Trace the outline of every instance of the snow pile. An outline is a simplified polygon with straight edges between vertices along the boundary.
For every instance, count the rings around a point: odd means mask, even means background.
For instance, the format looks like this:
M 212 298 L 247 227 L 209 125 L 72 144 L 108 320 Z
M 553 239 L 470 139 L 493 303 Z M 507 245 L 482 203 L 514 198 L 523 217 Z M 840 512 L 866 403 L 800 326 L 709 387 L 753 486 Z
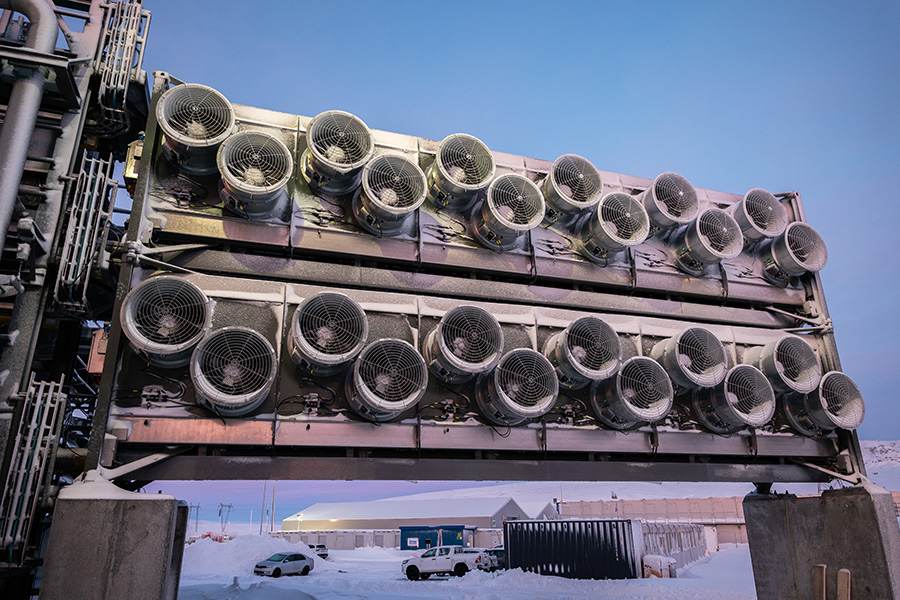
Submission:
M 891 491 L 900 491 L 900 441 L 861 441 L 863 456 L 869 478 L 875 483 Z
M 230 580 L 233 576 L 252 575 L 254 565 L 276 553 L 300 553 L 314 558 L 315 563 L 314 570 L 328 571 L 338 569 L 333 564 L 320 558 L 304 543 L 293 544 L 284 539 L 278 539 L 266 535 L 262 536 L 241 536 L 224 543 L 215 542 L 206 537 L 188 545 L 185 549 L 182 566 L 182 577 L 223 580 Z

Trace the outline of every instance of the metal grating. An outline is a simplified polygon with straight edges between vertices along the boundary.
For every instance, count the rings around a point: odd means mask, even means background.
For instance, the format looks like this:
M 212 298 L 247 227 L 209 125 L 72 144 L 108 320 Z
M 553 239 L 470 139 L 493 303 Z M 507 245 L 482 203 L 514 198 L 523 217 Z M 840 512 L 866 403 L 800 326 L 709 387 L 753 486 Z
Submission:
M 337 167 L 350 168 L 361 166 L 371 155 L 374 148 L 374 142 L 370 131 L 363 121 L 351 114 L 340 111 L 326 111 L 315 117 L 308 128 L 307 136 L 311 150 L 326 164 Z
M 486 184 L 489 178 L 493 175 L 495 166 L 493 156 L 485 144 L 476 138 L 465 134 L 454 134 L 443 140 L 439 148 L 438 163 L 441 169 L 450 180 L 469 186 L 477 186 Z
M 862 423 L 865 412 L 863 400 L 860 390 L 848 376 L 840 372 L 833 371 L 824 376 L 820 385 L 820 397 L 829 416 L 838 427 L 849 430 L 855 429 Z
M 778 373 L 792 389 L 802 392 L 808 392 L 815 388 L 821 378 L 821 369 L 819 361 L 815 353 L 809 345 L 802 340 L 791 337 L 786 337 L 777 341 L 775 349 L 775 362 Z
M 315 350 L 329 356 L 350 358 L 359 352 L 366 340 L 368 329 L 366 315 L 358 303 L 343 294 L 331 292 L 323 292 L 309 298 L 298 308 L 297 327 L 304 341 Z
M 409 344 L 400 340 L 382 339 L 367 346 L 360 355 L 356 368 L 367 392 L 375 396 L 380 402 L 401 403 L 418 394 L 427 386 L 427 371 L 424 361 L 417 351 Z
M 551 173 L 556 189 L 563 198 L 579 206 L 584 207 L 590 206 L 597 202 L 602 189 L 602 182 L 598 171 L 588 160 L 576 155 L 565 155 L 560 157 L 553 163 Z
M 502 350 L 503 336 L 500 326 L 496 319 L 486 311 L 480 308 L 472 306 L 462 306 L 453 309 L 446 314 L 441 321 L 441 335 L 444 347 L 458 359 L 464 363 L 477 364 L 488 360 Z
M 502 357 L 497 367 L 496 380 L 501 392 L 514 403 L 524 407 L 534 407 L 546 403 L 550 397 L 555 398 L 558 391 L 558 384 L 555 371 L 549 361 L 542 355 L 529 349 L 519 348 L 509 352 Z
M 224 396 L 240 396 L 254 393 L 266 388 L 271 383 L 275 370 L 275 358 L 271 348 L 263 336 L 252 330 L 239 327 L 228 327 L 211 333 L 197 346 L 193 360 L 198 370 L 209 384 Z
M 131 340 L 139 344 L 144 340 L 164 346 L 177 347 L 194 342 L 204 333 L 209 317 L 208 299 L 197 286 L 181 278 L 166 276 L 157 276 L 141 283 L 135 288 L 126 303 L 125 330 Z
M 714 208 L 705 210 L 699 217 L 697 225 L 699 234 L 711 251 L 722 258 L 733 258 L 739 254 L 743 246 L 743 239 L 740 228 L 734 219 L 724 211 Z
M 711 332 L 703 328 L 693 327 L 685 330 L 681 333 L 677 342 L 677 362 L 684 372 L 694 381 L 699 384 L 723 380 L 721 375 L 726 368 L 726 358 L 723 345 Z
M 386 154 L 375 157 L 368 163 L 364 176 L 364 184 L 367 195 L 372 201 L 393 212 L 409 212 L 419 207 L 424 200 L 427 192 L 425 175 L 417 165 L 404 156 Z
M 800 222 L 794 222 L 788 228 L 785 234 L 788 249 L 797 262 L 810 272 L 816 272 L 822 269 L 827 261 L 827 252 L 824 242 L 819 234 L 810 226 Z
M 496 178 L 489 187 L 487 200 L 490 211 L 503 223 L 517 230 L 531 229 L 539 223 L 543 217 L 544 211 L 544 202 L 542 194 L 535 184 L 525 177 L 513 174 L 508 174 Z
M 656 200 L 674 220 L 678 221 L 689 217 L 697 211 L 698 203 L 696 192 L 691 184 L 684 178 L 674 173 L 664 173 L 656 178 L 653 184 Z
M 787 215 L 784 208 L 775 196 L 766 190 L 756 188 L 749 191 L 743 199 L 744 210 L 754 225 L 767 237 L 771 237 L 781 234 L 787 225 Z
M 223 178 L 238 186 L 241 190 L 249 192 L 266 191 L 283 187 L 289 180 L 293 171 L 293 160 L 289 150 L 280 140 L 264 132 L 252 131 L 243 131 L 228 137 L 220 148 L 218 161 Z
M 219 92 L 207 86 L 196 84 L 182 84 L 169 89 L 160 99 L 158 107 L 160 123 L 166 135 L 188 146 L 210 146 L 221 142 L 230 132 L 234 124 L 234 112 L 228 100 Z
M 637 199 L 624 193 L 613 193 L 606 195 L 600 202 L 599 209 L 599 217 L 604 225 L 604 229 L 623 245 L 634 245 L 643 242 L 649 233 L 649 219 L 646 211 Z
M 775 402 L 774 392 L 767 378 L 757 368 L 747 365 L 738 365 L 727 374 L 725 385 L 725 392 L 729 402 L 738 413 L 743 421 L 752 426 L 761 426 L 770 420 L 774 412 Z
M 619 360 L 621 345 L 617 333 L 604 321 L 595 317 L 583 317 L 573 322 L 566 330 L 566 343 L 569 356 L 588 371 L 596 372 L 606 369 L 610 364 Z
M 671 382 L 665 370 L 657 363 L 651 359 L 644 357 L 633 357 L 624 363 L 617 377 L 617 386 L 622 400 L 632 407 L 641 418 L 648 421 L 655 421 L 660 419 L 668 413 L 672 405 L 673 393 Z

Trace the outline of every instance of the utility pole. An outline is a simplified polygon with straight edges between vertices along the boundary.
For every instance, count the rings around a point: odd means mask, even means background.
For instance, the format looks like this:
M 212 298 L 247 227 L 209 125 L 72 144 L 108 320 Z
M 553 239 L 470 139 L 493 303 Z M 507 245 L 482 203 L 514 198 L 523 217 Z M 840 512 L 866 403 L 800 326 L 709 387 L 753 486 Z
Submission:
M 195 520 L 195 533 L 198 532 L 199 526 L 199 513 L 200 507 L 199 503 L 197 504 L 189 504 L 189 519 L 190 517 L 190 513 L 193 512 Z
M 263 529 L 265 520 L 265 510 L 266 492 L 266 488 L 267 482 L 264 481 L 263 497 L 262 502 L 261 515 L 261 519 L 259 533 L 260 537 L 263 533 Z

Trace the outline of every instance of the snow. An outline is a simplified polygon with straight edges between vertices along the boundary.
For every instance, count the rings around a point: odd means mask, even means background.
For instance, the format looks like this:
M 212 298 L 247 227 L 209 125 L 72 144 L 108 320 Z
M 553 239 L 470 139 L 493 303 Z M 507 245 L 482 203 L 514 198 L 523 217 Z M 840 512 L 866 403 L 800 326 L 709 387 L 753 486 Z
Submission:
M 173 496 L 165 494 L 145 494 L 126 491 L 109 482 L 96 470 L 89 470 L 71 484 L 65 487 L 60 491 L 59 498 L 67 500 L 79 499 L 96 500 L 132 500 L 136 501 L 151 500 L 175 500 Z
M 448 498 L 440 494 L 436 497 L 421 500 L 410 497 L 362 502 L 317 503 L 284 520 L 318 521 L 331 519 L 340 520 L 409 518 L 458 517 L 491 517 L 511 503 L 515 504 L 510 497 L 499 497 L 492 494 L 487 497 L 480 497 L 464 504 L 460 503 L 454 498 Z
M 482 600 L 694 600 L 754 600 L 755 596 L 748 546 L 732 546 L 680 571 L 678 579 L 651 579 L 615 581 L 572 580 L 514 570 L 489 573 L 474 571 L 461 578 L 443 577 L 413 582 L 406 579 L 400 571 L 400 561 L 414 553 L 393 549 L 371 548 L 332 552 L 328 561 L 317 559 L 315 568 L 309 576 L 272 579 L 255 577 L 251 573 L 254 563 L 278 551 L 308 552 L 308 547 L 265 536 L 242 536 L 223 544 L 202 540 L 188 546 L 185 551 L 179 600 L 279 600 L 288 598 L 306 600 L 392 600 L 397 599 L 432 600 L 445 599 Z

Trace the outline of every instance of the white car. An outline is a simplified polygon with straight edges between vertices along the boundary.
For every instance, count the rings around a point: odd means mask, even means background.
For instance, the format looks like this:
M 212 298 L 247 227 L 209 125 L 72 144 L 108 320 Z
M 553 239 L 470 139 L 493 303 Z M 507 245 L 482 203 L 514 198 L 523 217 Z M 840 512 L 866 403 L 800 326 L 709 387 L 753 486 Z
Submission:
M 314 560 L 310 557 L 297 553 L 278 553 L 256 564 L 254 568 L 254 574 L 276 577 L 283 575 L 301 575 L 306 576 L 314 567 Z
M 421 554 L 404 560 L 401 565 L 401 571 L 410 580 L 426 579 L 432 575 L 448 574 L 458 576 L 464 576 L 469 570 L 486 568 L 488 563 L 480 550 L 455 546 L 439 546 L 430 549 Z

